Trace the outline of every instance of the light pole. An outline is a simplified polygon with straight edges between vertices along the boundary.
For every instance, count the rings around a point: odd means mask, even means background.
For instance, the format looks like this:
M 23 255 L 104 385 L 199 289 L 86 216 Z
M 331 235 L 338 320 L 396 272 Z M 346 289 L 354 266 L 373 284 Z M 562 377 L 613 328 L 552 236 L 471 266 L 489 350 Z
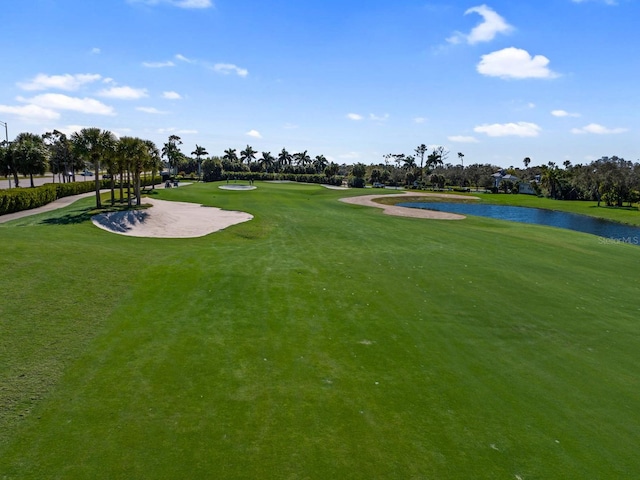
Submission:
M 6 143 L 7 149 L 9 145 L 8 136 L 8 125 L 6 122 L 0 121 L 0 124 L 4 126 L 5 130 L 5 137 Z M 11 174 L 10 167 L 9 165 L 7 166 L 8 172 L 8 176 L 9 188 L 11 188 Z

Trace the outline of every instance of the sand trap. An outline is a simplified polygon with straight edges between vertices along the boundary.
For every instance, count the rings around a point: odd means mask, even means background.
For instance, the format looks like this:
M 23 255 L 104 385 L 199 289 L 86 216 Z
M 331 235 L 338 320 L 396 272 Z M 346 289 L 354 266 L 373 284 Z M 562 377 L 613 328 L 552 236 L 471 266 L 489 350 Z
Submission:
M 406 193 L 383 195 L 377 194 L 345 198 L 339 199 L 343 202 L 351 204 L 374 207 L 383 209 L 385 214 L 405 217 L 420 218 L 450 220 L 458 220 L 466 218 L 464 215 L 438 211 L 387 205 L 382 204 L 372 201 L 375 199 L 389 196 L 393 197 L 410 196 L 418 196 L 433 197 L 455 199 L 460 200 L 460 195 L 411 192 L 404 192 Z M 466 199 L 480 200 L 477 197 L 463 197 Z
M 219 188 L 225 190 L 252 190 L 257 188 L 256 186 L 248 185 L 239 185 L 230 184 L 226 185 L 222 185 L 217 188 Z
M 167 201 L 149 198 L 144 198 L 143 203 L 152 205 L 149 209 L 107 213 L 94 216 L 92 220 L 95 225 L 110 232 L 128 236 L 143 237 L 172 238 L 190 238 L 204 236 L 231 226 L 251 220 L 253 216 L 247 213 L 235 211 L 227 211 L 213 207 L 205 207 L 199 204 Z

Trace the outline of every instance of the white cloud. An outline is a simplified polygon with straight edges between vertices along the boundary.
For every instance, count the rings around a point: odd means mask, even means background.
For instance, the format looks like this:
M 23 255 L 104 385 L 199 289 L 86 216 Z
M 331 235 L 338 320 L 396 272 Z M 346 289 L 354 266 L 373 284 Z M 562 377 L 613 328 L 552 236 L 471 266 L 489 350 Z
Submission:
M 86 98 L 71 97 L 63 94 L 47 93 L 27 99 L 18 96 L 19 101 L 47 109 L 58 110 L 69 110 L 83 113 L 101 115 L 115 115 L 114 111 L 112 107 L 108 106 L 97 100 L 90 98 Z
M 447 137 L 449 141 L 457 143 L 478 143 L 478 141 L 475 137 L 471 136 L 455 135 L 457 136 L 451 136 Z
M 613 0 L 592 0 L 599 3 L 603 3 L 607 5 L 616 5 L 618 4 L 617 1 Z M 591 0 L 572 0 L 574 4 L 575 3 L 583 3 L 587 1 L 593 1 Z
M 295 124 L 287 123 L 286 122 L 283 128 L 286 129 L 295 129 L 299 128 L 299 126 Z
M 460 32 L 455 32 L 447 41 L 453 44 L 457 44 L 465 42 L 469 44 L 474 44 L 482 42 L 488 42 L 494 39 L 497 34 L 509 34 L 514 28 L 505 21 L 505 19 L 498 14 L 492 9 L 486 5 L 469 8 L 465 13 L 465 15 L 476 13 L 483 17 L 483 21 L 471 30 L 470 34 L 464 34 Z
M 39 121 L 56 120 L 60 117 L 59 113 L 53 110 L 35 105 L 31 104 L 32 105 L 16 106 L 0 105 L 0 113 L 15 115 L 21 120 L 26 122 Z
M 524 137 L 537 137 L 542 128 L 533 123 L 525 122 L 516 122 L 518 123 L 494 124 L 486 124 L 475 127 L 474 131 L 478 133 L 484 133 L 491 137 L 513 136 Z
M 178 100 L 182 99 L 182 96 L 178 93 L 174 91 L 167 91 L 163 92 L 162 97 L 165 99 L 174 100 Z
M 166 114 L 169 112 L 159 110 L 153 107 L 136 107 L 136 110 L 151 114 Z
M 173 67 L 175 66 L 174 62 L 170 61 L 158 62 L 144 62 L 141 64 L 145 67 L 150 68 L 158 68 Z
M 213 66 L 213 70 L 219 73 L 227 75 L 227 74 L 234 73 L 241 77 L 246 77 L 248 74 L 248 70 L 239 67 L 233 64 L 222 63 L 218 63 Z
M 629 130 L 625 128 L 608 128 L 598 124 L 592 123 L 581 128 L 575 128 L 571 130 L 571 133 L 576 134 L 597 134 L 601 135 L 608 134 L 621 134 Z
M 18 83 L 18 86 L 24 90 L 31 91 L 54 89 L 69 91 L 73 91 L 79 89 L 82 85 L 100 80 L 102 77 L 98 74 L 77 74 L 73 75 L 69 74 L 59 75 L 55 75 L 38 74 L 34 78 L 27 82 L 23 83 Z
M 144 3 L 142 4 L 153 6 L 161 4 L 166 4 L 180 8 L 191 9 L 208 8 L 213 7 L 213 3 L 209 0 L 129 0 L 130 3 Z
M 101 53 L 101 49 L 96 47 L 92 48 L 92 49 L 90 53 L 96 55 L 100 54 Z
M 533 57 L 525 50 L 510 47 L 481 56 L 481 62 L 477 66 L 477 71 L 483 75 L 504 78 L 524 79 L 527 78 L 554 78 L 559 76 L 548 68 L 549 60 L 545 56 L 537 55 Z
M 195 60 L 190 59 L 181 54 L 176 54 L 175 57 L 176 59 L 186 63 L 195 63 Z
M 177 1 L 172 1 L 171 3 L 178 7 L 183 8 L 209 8 L 213 6 L 213 3 L 209 0 L 179 0 Z
M 353 113 L 348 113 L 346 116 L 348 119 L 356 121 L 359 121 L 363 119 L 363 116 L 359 114 Z
M 553 110 L 550 114 L 556 117 L 580 117 L 580 114 L 576 113 L 571 113 L 564 110 Z
M 180 135 L 185 134 L 199 134 L 198 130 L 190 129 L 177 129 L 174 127 L 170 127 L 168 128 L 161 128 L 157 129 L 157 133 L 162 134 L 175 134 Z
M 420 124 L 425 123 L 426 119 L 423 117 L 416 117 L 412 120 L 414 120 L 414 123 Z
M 347 153 L 338 155 L 338 156 L 340 159 L 351 160 L 355 160 L 360 158 L 361 156 L 362 155 L 358 152 L 349 152 Z
M 247 132 L 246 131 L 246 135 L 251 137 L 261 139 L 262 137 L 262 135 L 256 130 L 253 129 Z
M 66 134 L 64 135 L 70 136 L 74 133 L 79 132 L 83 129 L 86 128 L 91 128 L 87 125 L 66 125 L 68 126 L 63 126 L 56 129 L 60 131 L 60 132 Z
M 388 120 L 389 116 L 389 114 L 385 114 L 381 116 L 376 115 L 374 114 L 370 114 L 369 116 L 370 120 L 381 122 Z
M 115 86 L 108 89 L 100 91 L 98 95 L 103 97 L 119 99 L 128 100 L 134 100 L 142 98 L 148 97 L 147 89 L 136 89 L 128 86 L 116 87 Z

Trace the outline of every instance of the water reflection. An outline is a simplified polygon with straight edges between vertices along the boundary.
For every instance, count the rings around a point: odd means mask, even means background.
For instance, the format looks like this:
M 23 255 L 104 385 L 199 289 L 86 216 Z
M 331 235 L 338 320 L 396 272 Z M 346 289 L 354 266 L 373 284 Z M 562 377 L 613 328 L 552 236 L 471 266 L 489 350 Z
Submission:
M 616 242 L 622 242 L 640 245 L 640 227 L 631 226 L 583 215 L 535 208 L 498 205 L 438 202 L 425 202 L 423 203 L 400 203 L 399 206 L 434 210 L 461 214 L 478 216 L 511 221 L 550 226 L 567 229 L 600 236 Z

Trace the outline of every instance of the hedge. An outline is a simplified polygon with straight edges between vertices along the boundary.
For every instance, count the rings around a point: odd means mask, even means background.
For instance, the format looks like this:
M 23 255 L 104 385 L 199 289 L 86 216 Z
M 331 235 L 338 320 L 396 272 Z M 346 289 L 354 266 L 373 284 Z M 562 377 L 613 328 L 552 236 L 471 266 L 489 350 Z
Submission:
M 339 176 L 328 177 L 322 174 L 306 174 L 284 173 L 247 172 L 237 172 L 215 171 L 215 175 L 205 176 L 203 180 L 208 181 L 242 180 L 247 181 L 289 181 L 303 183 L 325 184 L 338 186 L 342 185 L 343 177 Z
M 51 184 L 47 184 L 32 188 L 17 188 L 5 190 L 0 190 L 0 215 L 8 214 L 40 207 L 61 198 L 95 191 L 95 182 L 91 181 L 84 182 L 75 182 Z M 111 185 L 110 180 L 101 180 L 101 189 L 109 189 Z M 145 181 L 144 177 L 141 181 L 141 186 L 147 186 L 154 183 L 150 178 Z M 119 181 L 115 184 L 119 189 Z M 156 183 L 160 180 L 156 177 Z

